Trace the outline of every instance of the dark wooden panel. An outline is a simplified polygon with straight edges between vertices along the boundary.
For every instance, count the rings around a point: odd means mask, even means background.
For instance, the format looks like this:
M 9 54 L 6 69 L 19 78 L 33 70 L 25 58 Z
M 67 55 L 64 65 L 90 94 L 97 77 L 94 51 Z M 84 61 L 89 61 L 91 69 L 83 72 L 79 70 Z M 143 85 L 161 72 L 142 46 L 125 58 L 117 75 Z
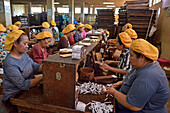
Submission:
M 51 104 L 53 105 L 65 107 L 73 109 L 75 108 L 75 83 L 76 76 L 75 72 L 76 70 L 76 66 L 74 65 L 65 64 L 55 63 L 44 63 L 43 68 L 44 80 L 43 78 L 44 84 L 44 91 L 43 89 L 44 96 L 44 100 L 46 104 Z M 60 73 L 61 75 L 61 80 L 58 80 L 56 76 L 56 73 Z

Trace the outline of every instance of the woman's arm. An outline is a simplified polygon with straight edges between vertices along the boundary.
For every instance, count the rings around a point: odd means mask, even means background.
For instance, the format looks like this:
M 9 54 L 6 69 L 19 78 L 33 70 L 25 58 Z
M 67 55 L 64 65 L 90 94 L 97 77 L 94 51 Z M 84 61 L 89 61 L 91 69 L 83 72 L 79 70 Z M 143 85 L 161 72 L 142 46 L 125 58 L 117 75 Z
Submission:
M 114 95 L 114 98 L 117 99 L 118 102 L 125 107 L 130 110 L 135 111 L 139 111 L 143 109 L 141 108 L 140 108 L 133 106 L 129 104 L 128 103 L 126 100 L 127 95 L 124 94 L 118 91 L 112 87 L 106 87 L 106 89 L 103 89 L 103 92 Z
M 34 79 L 31 79 L 30 87 L 34 87 L 35 86 L 40 82 L 43 80 L 43 76 L 41 76 Z M 41 66 L 42 66 L 42 65 L 41 64 Z
M 39 67 L 38 72 L 42 72 L 42 68 L 43 64 L 42 63 Z
M 103 69 L 112 71 L 113 72 L 121 74 L 127 74 L 128 72 L 122 69 L 114 68 L 109 66 L 105 63 L 103 63 L 100 67 Z

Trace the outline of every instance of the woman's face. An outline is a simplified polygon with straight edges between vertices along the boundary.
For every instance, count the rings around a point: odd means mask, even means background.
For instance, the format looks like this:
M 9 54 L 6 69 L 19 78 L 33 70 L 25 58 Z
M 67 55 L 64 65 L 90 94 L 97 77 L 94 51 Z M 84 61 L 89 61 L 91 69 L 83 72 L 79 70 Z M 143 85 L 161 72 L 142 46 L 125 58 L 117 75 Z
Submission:
M 49 44 L 52 40 L 52 38 L 46 38 L 40 41 L 42 47 L 44 48 L 49 47 Z
M 72 37 L 75 33 L 77 31 L 72 31 L 74 32 L 70 32 L 67 34 L 68 38 Z
M 135 54 L 131 48 L 130 49 L 129 54 L 130 52 L 130 59 L 129 57 L 130 63 L 135 69 L 137 69 L 141 67 L 141 64 L 140 59 L 142 58 L 137 58 L 136 54 Z
M 85 27 L 85 32 L 89 32 L 90 31 L 86 28 Z
M 28 37 L 25 35 L 24 35 L 20 37 L 21 39 L 22 40 L 18 43 L 17 41 L 14 42 L 14 46 L 17 52 L 22 53 L 20 54 L 25 53 L 27 52 L 29 46 L 28 45 L 28 41 L 29 43 Z
M 118 38 L 116 38 L 116 46 L 118 50 L 123 50 L 123 45 L 120 45 L 119 41 L 118 43 Z
M 82 27 L 80 28 L 79 29 L 81 33 L 84 31 L 84 27 Z

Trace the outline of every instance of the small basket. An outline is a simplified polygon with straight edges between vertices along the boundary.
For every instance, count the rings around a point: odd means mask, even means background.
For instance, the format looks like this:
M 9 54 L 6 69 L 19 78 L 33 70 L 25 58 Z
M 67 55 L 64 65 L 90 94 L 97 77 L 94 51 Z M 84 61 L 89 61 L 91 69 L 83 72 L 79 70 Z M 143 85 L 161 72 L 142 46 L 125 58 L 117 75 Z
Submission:
M 93 80 L 94 76 L 94 69 L 89 67 L 84 67 L 80 69 L 80 80 L 91 81 Z

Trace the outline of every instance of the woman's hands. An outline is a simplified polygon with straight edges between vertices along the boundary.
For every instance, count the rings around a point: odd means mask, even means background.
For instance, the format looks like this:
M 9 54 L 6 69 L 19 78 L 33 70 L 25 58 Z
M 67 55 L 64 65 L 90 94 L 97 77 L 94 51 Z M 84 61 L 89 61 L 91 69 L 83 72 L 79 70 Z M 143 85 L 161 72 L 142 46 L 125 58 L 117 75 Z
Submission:
M 114 93 L 116 89 L 112 87 L 104 87 L 103 85 L 103 92 L 106 93 L 114 95 Z

